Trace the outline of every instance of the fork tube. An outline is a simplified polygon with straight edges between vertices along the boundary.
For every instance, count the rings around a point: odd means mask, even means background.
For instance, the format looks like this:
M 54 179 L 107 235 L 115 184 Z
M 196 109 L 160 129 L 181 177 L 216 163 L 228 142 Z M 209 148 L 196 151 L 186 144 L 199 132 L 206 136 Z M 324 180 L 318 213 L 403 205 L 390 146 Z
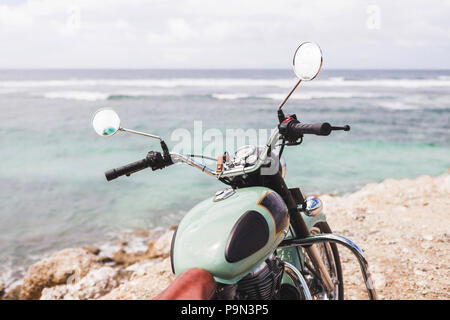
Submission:
M 277 174 L 269 176 L 263 176 L 267 186 L 277 192 L 283 199 L 287 205 L 290 218 L 290 222 L 297 238 L 304 238 L 311 235 L 308 228 L 305 223 L 297 208 L 297 204 L 290 192 L 279 171 Z M 312 245 L 305 248 L 315 268 L 319 271 L 322 276 L 322 280 L 330 293 L 334 288 L 334 284 L 315 246 Z
M 316 246 L 312 245 L 304 248 L 307 251 L 308 255 L 311 259 L 315 268 L 320 272 L 323 281 L 328 290 L 329 293 L 333 291 L 334 287 L 334 284 L 321 258 Z

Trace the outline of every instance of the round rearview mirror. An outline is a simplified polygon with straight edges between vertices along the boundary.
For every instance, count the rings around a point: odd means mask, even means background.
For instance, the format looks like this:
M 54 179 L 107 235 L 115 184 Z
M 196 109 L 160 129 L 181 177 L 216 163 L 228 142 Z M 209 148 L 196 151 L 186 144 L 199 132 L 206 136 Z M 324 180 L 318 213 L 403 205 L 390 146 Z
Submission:
M 294 71 L 299 79 L 308 81 L 314 79 L 319 73 L 321 69 L 322 65 L 322 53 L 320 47 L 316 43 L 310 42 L 303 42 L 297 49 L 294 55 L 293 64 Z
M 107 137 L 112 135 L 116 133 L 120 127 L 120 118 L 114 110 L 110 109 L 99 109 L 95 114 L 93 118 L 92 122 L 95 132 L 99 135 L 103 137 Z

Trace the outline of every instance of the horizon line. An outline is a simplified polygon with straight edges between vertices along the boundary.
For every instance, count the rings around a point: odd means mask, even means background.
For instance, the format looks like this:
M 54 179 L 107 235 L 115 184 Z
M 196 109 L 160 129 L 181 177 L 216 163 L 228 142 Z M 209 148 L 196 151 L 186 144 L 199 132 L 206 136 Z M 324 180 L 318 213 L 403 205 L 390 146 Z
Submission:
M 66 67 L 58 68 L 50 67 L 28 68 L 0 68 L 1 71 L 148 71 L 152 70 L 159 71 L 240 71 L 244 70 L 253 71 L 258 71 L 262 70 L 267 71 L 284 71 L 293 70 L 290 68 L 152 68 L 148 67 L 140 68 L 124 68 L 120 67 L 102 68 L 92 68 L 88 67 L 76 68 L 64 68 Z M 322 68 L 323 71 L 450 71 L 450 68 L 445 68 L 441 69 L 437 68 Z

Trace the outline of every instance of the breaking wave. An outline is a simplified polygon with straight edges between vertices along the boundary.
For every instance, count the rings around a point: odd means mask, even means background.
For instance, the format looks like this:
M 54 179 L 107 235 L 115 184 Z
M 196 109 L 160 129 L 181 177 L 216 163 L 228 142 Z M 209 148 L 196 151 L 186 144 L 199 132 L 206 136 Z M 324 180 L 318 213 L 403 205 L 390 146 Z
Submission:
M 183 95 L 170 93 L 135 92 L 122 92 L 114 93 L 85 91 L 57 91 L 53 92 L 47 92 L 41 95 L 47 99 L 60 99 L 84 101 L 116 100 L 123 99 L 146 99 L 154 97 L 192 97 L 192 94 Z M 322 99 L 341 99 L 364 98 L 383 98 L 383 95 L 358 92 L 327 92 L 298 92 L 292 95 L 291 99 L 303 100 Z M 198 95 L 201 97 L 219 100 L 257 99 L 281 100 L 285 98 L 285 94 L 283 93 L 253 94 L 243 93 L 215 93 L 211 94 Z
M 62 87 L 137 87 L 167 88 L 186 87 L 264 87 L 291 88 L 295 82 L 295 78 L 273 79 L 228 78 L 173 78 L 169 79 L 83 79 L 28 81 L 0 81 L 0 88 L 29 88 Z M 427 79 L 382 79 L 360 80 L 348 80 L 342 77 L 334 77 L 322 80 L 320 79 L 314 81 L 314 86 L 355 87 L 422 88 L 427 87 L 450 87 L 450 76 L 439 76 L 439 77 Z

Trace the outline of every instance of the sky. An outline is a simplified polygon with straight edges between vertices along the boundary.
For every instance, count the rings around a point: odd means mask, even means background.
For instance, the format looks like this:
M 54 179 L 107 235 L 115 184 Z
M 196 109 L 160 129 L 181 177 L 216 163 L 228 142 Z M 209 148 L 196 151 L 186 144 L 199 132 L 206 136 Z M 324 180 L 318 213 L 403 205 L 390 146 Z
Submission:
M 450 69 L 450 0 L 409 1 L 405 0 L 308 0 L 220 0 L 0 0 L 0 68 L 210 68 L 290 68 L 295 49 L 302 41 L 315 41 L 321 46 L 324 56 L 324 69 Z

